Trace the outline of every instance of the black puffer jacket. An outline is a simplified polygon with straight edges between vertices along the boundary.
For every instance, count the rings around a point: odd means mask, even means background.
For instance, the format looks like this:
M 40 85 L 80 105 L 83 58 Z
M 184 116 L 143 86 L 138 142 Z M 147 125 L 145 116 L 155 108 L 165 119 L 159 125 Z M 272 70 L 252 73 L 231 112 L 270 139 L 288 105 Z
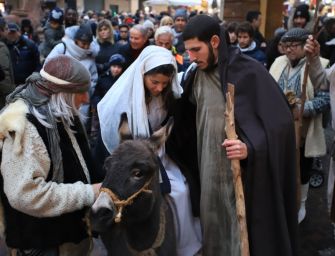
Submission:
M 98 54 L 95 59 L 98 73 L 99 75 L 104 73 L 105 72 L 106 72 L 109 67 L 109 58 L 114 54 L 118 52 L 118 45 L 110 43 L 111 42 L 102 42 L 104 43 L 99 43 L 100 49 Z

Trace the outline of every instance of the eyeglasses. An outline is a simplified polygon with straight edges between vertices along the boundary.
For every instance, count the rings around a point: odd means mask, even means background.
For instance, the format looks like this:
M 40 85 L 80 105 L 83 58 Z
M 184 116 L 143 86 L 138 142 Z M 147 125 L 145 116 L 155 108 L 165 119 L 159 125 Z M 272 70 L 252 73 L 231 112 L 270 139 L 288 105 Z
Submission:
M 292 50 L 296 50 L 298 46 L 302 46 L 304 44 L 300 43 L 294 43 L 296 44 L 292 43 L 291 44 L 287 43 L 282 43 L 281 46 L 282 46 L 284 50 L 290 49 Z

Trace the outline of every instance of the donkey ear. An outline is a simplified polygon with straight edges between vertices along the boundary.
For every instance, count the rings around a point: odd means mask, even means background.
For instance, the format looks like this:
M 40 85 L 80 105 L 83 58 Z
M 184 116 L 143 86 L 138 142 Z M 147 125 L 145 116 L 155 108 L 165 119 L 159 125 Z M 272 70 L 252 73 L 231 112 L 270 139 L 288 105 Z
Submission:
M 118 132 L 119 130 L 120 142 L 120 143 L 126 140 L 133 140 L 133 137 L 131 131 L 130 132 L 128 121 L 127 115 L 125 112 L 121 114 L 120 122 Z
M 155 151 L 159 149 L 166 141 L 168 137 L 171 132 L 174 122 L 173 117 L 170 117 L 168 121 L 165 126 L 164 126 L 152 134 L 152 135 L 149 139 L 150 144 L 152 145 Z

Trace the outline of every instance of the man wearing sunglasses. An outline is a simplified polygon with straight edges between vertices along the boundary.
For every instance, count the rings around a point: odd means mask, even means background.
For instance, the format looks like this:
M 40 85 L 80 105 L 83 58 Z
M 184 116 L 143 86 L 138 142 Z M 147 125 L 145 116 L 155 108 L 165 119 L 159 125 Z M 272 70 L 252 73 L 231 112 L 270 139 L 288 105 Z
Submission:
M 285 54 L 277 58 L 270 68 L 270 73 L 278 83 L 280 87 L 288 98 L 292 111 L 295 120 L 298 120 L 300 111 L 301 103 L 302 86 L 304 78 L 304 71 L 308 61 L 310 66 L 307 81 L 306 92 L 306 100 L 304 105 L 302 125 L 300 139 L 297 141 L 300 147 L 300 175 L 301 189 L 300 198 L 300 209 L 298 215 L 299 224 L 305 218 L 306 214 L 305 204 L 307 199 L 310 174 L 312 170 L 313 161 L 313 157 L 319 157 L 326 154 L 326 147 L 324 133 L 322 125 L 322 113 L 330 109 L 330 104 L 329 91 L 315 90 L 312 88 L 320 88 L 320 85 L 312 84 L 311 79 L 315 84 L 323 81 L 316 79 L 322 70 L 313 68 L 318 62 L 317 57 L 311 57 L 304 51 L 304 46 L 309 35 L 308 30 L 301 28 L 292 28 L 282 36 L 281 41 Z M 319 58 L 323 67 L 328 66 L 328 59 Z

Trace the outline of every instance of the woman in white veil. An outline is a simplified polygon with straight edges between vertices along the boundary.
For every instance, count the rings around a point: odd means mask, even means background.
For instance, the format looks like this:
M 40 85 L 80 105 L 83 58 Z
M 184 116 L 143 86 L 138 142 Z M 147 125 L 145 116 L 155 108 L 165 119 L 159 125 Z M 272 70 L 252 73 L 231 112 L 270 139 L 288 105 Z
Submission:
M 177 79 L 177 67 L 175 59 L 171 52 L 163 47 L 153 46 L 148 46 L 142 52 L 133 64 L 128 68 L 107 93 L 98 105 L 98 114 L 100 122 L 102 139 L 105 146 L 109 153 L 113 151 L 119 143 L 118 127 L 121 113 L 126 112 L 128 119 L 130 128 L 134 136 L 149 137 L 151 133 L 159 129 L 164 121 L 166 120 L 173 105 L 173 100 L 181 96 L 182 90 Z M 159 156 L 167 175 L 171 188 L 169 195 L 172 200 L 172 205 L 175 214 L 177 246 L 178 255 L 187 256 L 194 256 L 201 248 L 201 237 L 200 224 L 198 218 L 193 218 L 190 197 L 187 181 L 177 165 L 171 160 L 165 152 L 165 146 L 160 151 Z

